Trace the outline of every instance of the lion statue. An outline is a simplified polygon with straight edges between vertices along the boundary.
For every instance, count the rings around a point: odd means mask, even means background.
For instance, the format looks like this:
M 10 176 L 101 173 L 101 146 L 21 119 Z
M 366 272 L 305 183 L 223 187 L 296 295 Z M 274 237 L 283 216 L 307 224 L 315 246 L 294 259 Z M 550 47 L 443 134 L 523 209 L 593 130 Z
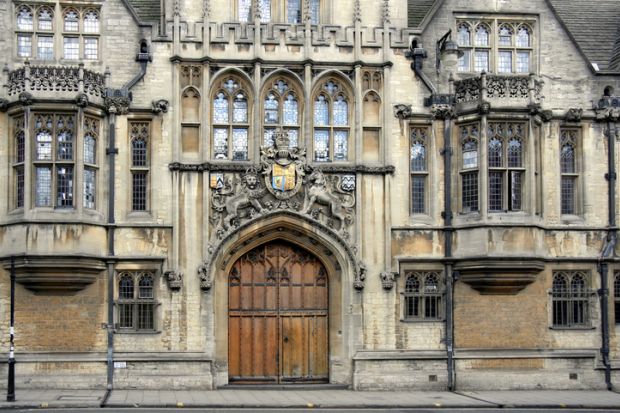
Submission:
M 260 180 L 257 172 L 249 169 L 242 177 L 240 182 L 233 186 L 233 183 L 226 184 L 226 188 L 214 195 L 214 208 L 218 211 L 225 211 L 223 222 L 223 228 L 227 231 L 232 225 L 232 221 L 239 216 L 239 210 L 248 207 L 252 207 L 258 212 L 262 212 L 263 210 L 260 200 L 264 192 L 260 184 Z M 215 201 L 224 198 L 223 202 Z

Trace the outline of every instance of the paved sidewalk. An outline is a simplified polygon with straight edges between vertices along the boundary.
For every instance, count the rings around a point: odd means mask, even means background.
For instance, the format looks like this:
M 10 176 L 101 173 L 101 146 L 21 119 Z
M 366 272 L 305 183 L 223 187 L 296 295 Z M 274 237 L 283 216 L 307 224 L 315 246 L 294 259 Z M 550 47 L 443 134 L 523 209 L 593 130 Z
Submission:
M 499 407 L 540 408 L 593 408 L 620 409 L 620 394 L 606 391 L 512 391 L 442 392 L 426 391 L 396 392 L 380 392 L 341 390 L 295 390 L 222 389 L 211 391 L 114 390 L 108 399 L 106 407 L 194 407 L 217 408 L 305 408 L 310 407 L 321 408 L 434 408 L 441 407 L 481 409 Z M 0 408 L 32 408 L 47 407 L 52 408 L 99 407 L 106 392 L 102 390 L 16 390 L 16 402 L 6 402 L 4 391 L 0 404 Z

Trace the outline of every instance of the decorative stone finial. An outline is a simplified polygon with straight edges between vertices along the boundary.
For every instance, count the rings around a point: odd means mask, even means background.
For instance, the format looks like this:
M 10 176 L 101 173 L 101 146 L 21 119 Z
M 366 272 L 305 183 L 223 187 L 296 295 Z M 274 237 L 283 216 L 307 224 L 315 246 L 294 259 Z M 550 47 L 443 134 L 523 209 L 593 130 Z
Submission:
M 210 0 L 203 0 L 203 17 L 206 19 L 210 17 L 211 13 L 211 5 Z
M 389 4 L 389 0 L 384 0 L 383 3 L 383 8 L 382 12 L 383 18 L 383 23 L 386 25 L 391 24 L 390 15 Z
M 379 274 L 380 276 L 382 286 L 384 290 L 390 290 L 393 288 L 395 280 L 397 273 L 392 272 L 388 271 L 384 271 Z
M 360 0 L 355 0 L 354 4 L 353 21 L 356 22 L 361 22 L 361 7 Z

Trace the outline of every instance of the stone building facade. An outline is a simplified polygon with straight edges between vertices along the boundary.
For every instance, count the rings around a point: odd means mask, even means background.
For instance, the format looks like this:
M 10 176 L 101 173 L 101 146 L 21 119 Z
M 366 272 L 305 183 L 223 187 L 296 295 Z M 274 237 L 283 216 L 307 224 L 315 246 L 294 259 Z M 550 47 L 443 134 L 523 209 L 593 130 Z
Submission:
M 620 137 L 620 10 L 618 0 L 594 0 L 588 11 L 574 0 L 337 0 L 31 0 L 13 0 L 0 3 L 2 82 L 0 101 L 0 288 L 0 377 L 7 373 L 11 277 L 15 279 L 15 346 L 18 387 L 117 388 L 214 388 L 234 383 L 330 383 L 358 389 L 451 389 L 608 388 L 620 382 L 620 264 L 618 258 L 617 142 Z

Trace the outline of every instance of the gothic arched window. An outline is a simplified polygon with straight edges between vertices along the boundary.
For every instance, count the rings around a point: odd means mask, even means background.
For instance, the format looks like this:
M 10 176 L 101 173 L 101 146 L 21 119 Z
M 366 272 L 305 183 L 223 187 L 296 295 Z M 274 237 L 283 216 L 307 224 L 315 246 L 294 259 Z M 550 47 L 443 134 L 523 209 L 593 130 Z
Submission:
M 263 95 L 263 140 L 262 145 L 269 146 L 273 145 L 276 130 L 281 129 L 288 134 L 289 140 L 289 144 L 291 148 L 298 146 L 301 133 L 302 118 L 301 116 L 303 112 L 302 108 L 301 89 L 291 80 L 284 78 L 276 78 L 274 81 L 269 83 Z
M 318 162 L 335 161 L 347 161 L 349 156 L 349 142 L 351 118 L 350 93 L 343 83 L 333 77 L 321 82 L 319 87 L 314 96 L 313 121 L 313 159 Z
M 212 158 L 220 160 L 230 160 L 243 161 L 249 159 L 248 147 L 250 111 L 249 103 L 251 100 L 248 87 L 235 77 L 226 77 L 214 91 L 212 101 Z

